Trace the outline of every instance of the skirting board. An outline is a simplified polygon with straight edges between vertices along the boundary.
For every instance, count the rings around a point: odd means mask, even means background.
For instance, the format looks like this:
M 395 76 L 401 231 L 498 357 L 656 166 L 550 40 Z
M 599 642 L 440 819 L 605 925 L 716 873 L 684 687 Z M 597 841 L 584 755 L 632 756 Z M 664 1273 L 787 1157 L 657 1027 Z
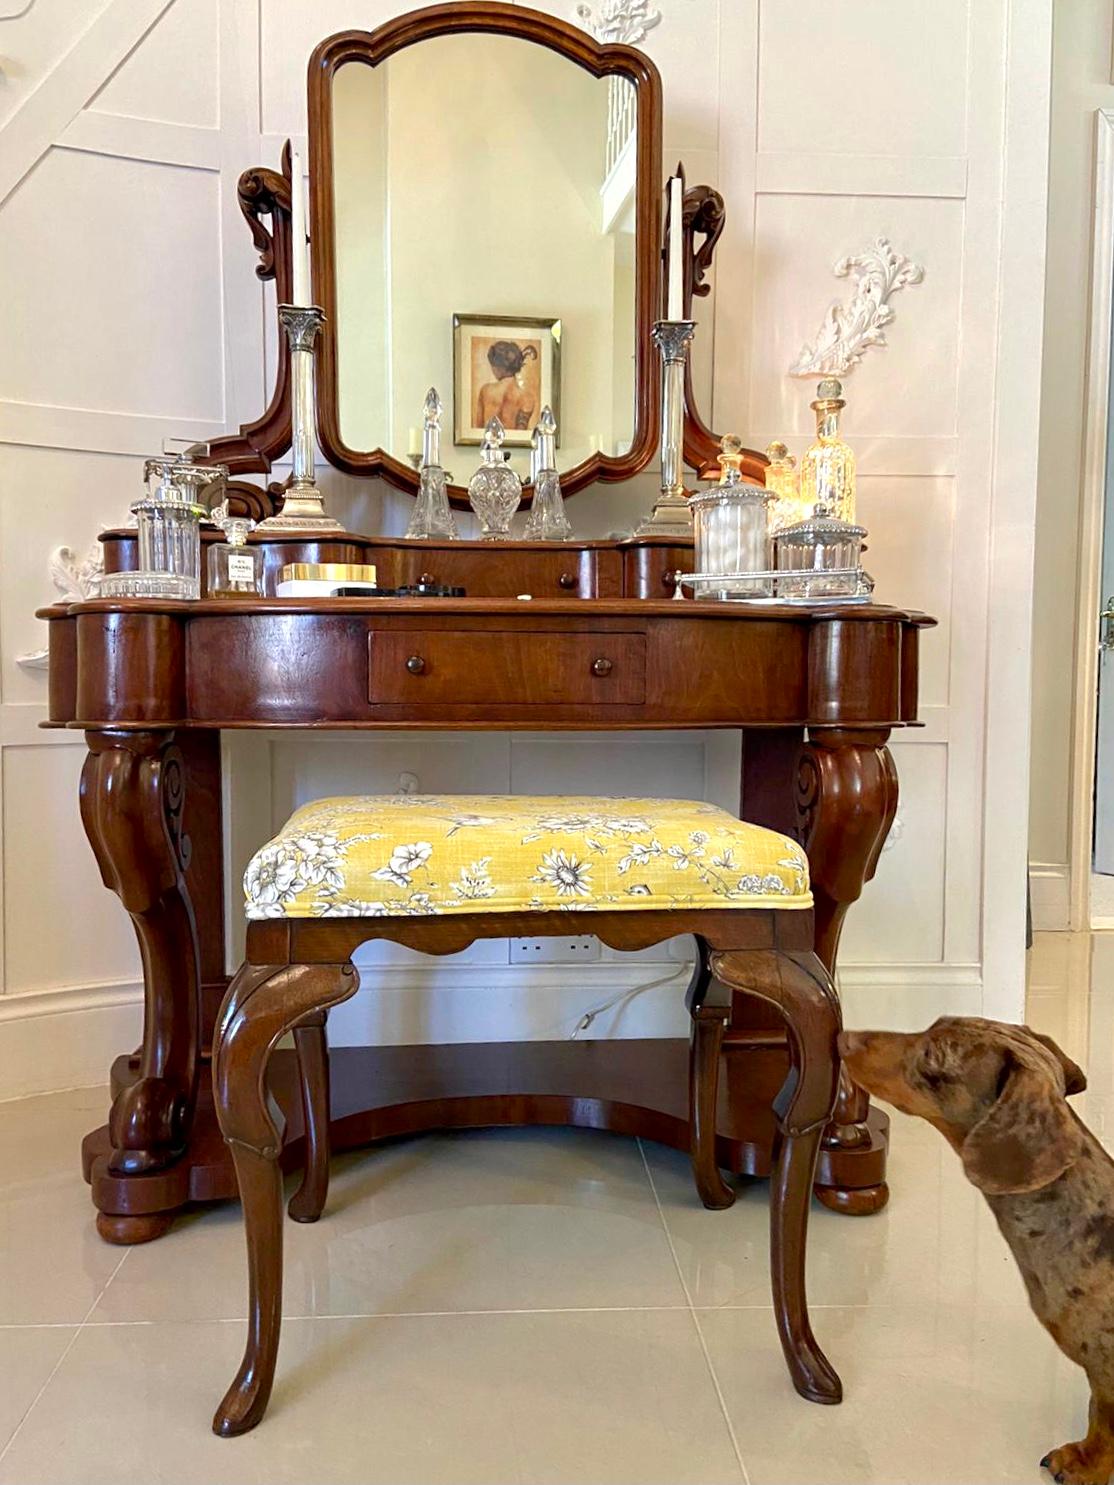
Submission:
M 527 968 L 486 964 L 382 967 L 351 1001 L 330 1014 L 330 1036 L 335 1045 L 558 1039 L 575 1035 L 632 1037 L 687 1036 L 688 1024 L 682 1001 L 690 966 L 638 959 L 630 964 L 612 962 Z M 0 1100 L 105 1083 L 111 1059 L 140 1042 L 143 999 L 139 985 L 124 983 L 0 997 Z M 846 1024 L 916 1030 L 941 1014 L 979 1014 L 983 989 L 977 965 L 912 964 L 888 966 L 850 966 L 839 978 Z M 578 1027 L 587 1012 L 614 999 L 587 1027 Z
M 1033 931 L 1068 931 L 1070 924 L 1070 873 L 1067 863 L 1044 863 L 1030 862 L 1029 867 L 1029 885 Z

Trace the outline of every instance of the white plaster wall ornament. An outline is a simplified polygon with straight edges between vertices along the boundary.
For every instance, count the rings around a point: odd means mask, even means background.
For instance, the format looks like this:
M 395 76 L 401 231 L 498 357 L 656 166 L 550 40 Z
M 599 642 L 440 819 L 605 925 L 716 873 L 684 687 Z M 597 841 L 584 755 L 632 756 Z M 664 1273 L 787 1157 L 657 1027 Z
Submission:
M 847 305 L 833 302 L 814 341 L 803 346 L 797 359 L 789 369 L 789 375 L 800 377 L 823 375 L 843 376 L 859 362 L 868 348 L 886 346 L 885 328 L 895 317 L 889 302 L 891 296 L 903 288 L 921 283 L 925 272 L 924 268 L 893 249 L 888 238 L 878 237 L 869 249 L 857 255 L 842 258 L 833 267 L 837 277 L 854 276 L 855 292 Z
M 648 0 L 597 0 L 599 15 L 594 12 L 592 4 L 582 3 L 577 5 L 575 13 L 600 42 L 639 45 L 644 41 L 647 33 L 662 21 L 662 13 L 651 7 Z
M 62 600 L 66 602 L 80 602 L 97 596 L 99 580 L 104 573 L 103 546 L 99 541 L 93 541 L 83 557 L 78 557 L 72 548 L 65 545 L 57 547 L 51 554 L 48 565 L 51 579 Z
M 83 556 L 79 557 L 70 546 L 64 545 L 58 547 L 51 553 L 48 564 L 49 574 L 61 601 L 70 604 L 97 597 L 100 578 L 104 571 L 102 543 L 94 541 Z M 49 651 L 44 648 L 15 657 L 16 664 L 26 670 L 48 670 Z

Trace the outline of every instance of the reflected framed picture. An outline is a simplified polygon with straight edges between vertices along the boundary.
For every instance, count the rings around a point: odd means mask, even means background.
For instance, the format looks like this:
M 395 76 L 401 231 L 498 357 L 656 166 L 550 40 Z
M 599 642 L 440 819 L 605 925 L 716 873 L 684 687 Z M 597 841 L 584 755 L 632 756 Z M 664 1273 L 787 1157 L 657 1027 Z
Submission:
M 481 445 L 485 426 L 494 415 L 501 419 L 506 433 L 505 447 L 529 448 L 534 427 L 544 406 L 550 405 L 560 431 L 560 355 L 562 328 L 560 318 L 453 314 L 454 382 L 454 445 Z

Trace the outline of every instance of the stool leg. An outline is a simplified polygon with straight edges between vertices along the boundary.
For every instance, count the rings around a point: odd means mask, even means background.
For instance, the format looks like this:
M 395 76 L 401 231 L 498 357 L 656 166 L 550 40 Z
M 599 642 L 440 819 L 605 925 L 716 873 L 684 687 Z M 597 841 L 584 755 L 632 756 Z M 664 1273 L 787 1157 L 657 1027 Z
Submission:
M 730 996 L 724 1000 L 722 993 L 708 997 L 713 984 L 707 943 L 697 938 L 698 957 L 685 1001 L 691 1017 L 689 1069 L 689 1120 L 691 1165 L 697 1192 L 704 1207 L 715 1210 L 726 1209 L 734 1203 L 735 1193 L 718 1168 L 715 1148 L 720 1060 L 724 1034 L 730 1018 Z
M 326 1031 L 326 1013 L 322 1012 L 307 1020 L 293 1030 L 297 1061 L 305 1132 L 305 1162 L 302 1182 L 288 1203 L 288 1213 L 293 1220 L 306 1223 L 317 1221 L 323 1212 L 328 1195 L 330 1151 L 329 1128 L 330 1106 L 329 1064 Z
M 826 970 L 814 954 L 767 951 L 729 951 L 712 955 L 714 973 L 729 986 L 758 996 L 777 1006 L 786 1020 L 791 1065 L 789 1075 L 774 1104 L 781 1140 L 771 1184 L 771 1278 L 776 1322 L 795 1390 L 811 1401 L 833 1404 L 842 1401 L 842 1383 L 815 1340 L 809 1317 L 806 1294 L 806 1242 L 812 1183 L 823 1130 L 834 1108 L 840 1069 L 836 1041 L 840 1025 L 839 1001 Z
M 307 1016 L 346 999 L 356 991 L 359 979 L 351 965 L 244 965 L 230 986 L 218 1019 L 213 1061 L 214 1095 L 219 1124 L 234 1157 L 246 1230 L 249 1280 L 249 1317 L 247 1342 L 241 1366 L 214 1416 L 213 1431 L 226 1437 L 244 1433 L 261 1421 L 273 1383 L 281 1322 L 282 1268 L 282 1184 L 279 1163 L 281 1140 L 268 1106 L 265 1078 L 268 1061 L 277 1041 Z

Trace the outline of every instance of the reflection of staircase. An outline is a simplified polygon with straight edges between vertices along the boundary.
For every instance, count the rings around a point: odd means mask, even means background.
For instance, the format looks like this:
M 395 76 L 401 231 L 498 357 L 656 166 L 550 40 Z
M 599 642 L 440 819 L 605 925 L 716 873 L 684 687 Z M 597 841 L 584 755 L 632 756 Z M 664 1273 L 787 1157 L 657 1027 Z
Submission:
M 636 170 L 636 135 L 637 101 L 635 88 L 628 78 L 612 75 L 608 79 L 608 111 L 603 183 L 600 188 L 602 215 L 601 227 L 604 232 L 633 231 Z

